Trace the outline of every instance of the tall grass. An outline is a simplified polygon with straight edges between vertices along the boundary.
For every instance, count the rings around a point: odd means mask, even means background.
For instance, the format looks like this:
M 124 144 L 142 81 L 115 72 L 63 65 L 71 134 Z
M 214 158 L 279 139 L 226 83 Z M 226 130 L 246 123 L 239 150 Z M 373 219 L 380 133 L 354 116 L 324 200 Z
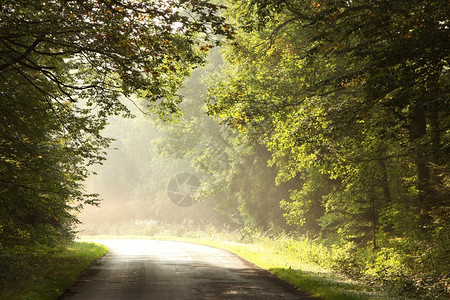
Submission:
M 213 246 L 226 249 L 263 268 L 268 270 L 277 276 L 307 292 L 325 299 L 393 299 L 389 296 L 385 296 L 368 284 L 350 279 L 336 272 L 338 261 L 342 260 L 348 251 L 342 248 L 330 249 L 319 243 L 305 238 L 300 239 L 287 236 L 281 233 L 263 232 L 250 228 L 243 230 L 232 230 L 226 226 L 217 226 L 217 224 L 208 224 L 186 221 L 181 224 L 166 224 L 145 220 L 136 220 L 118 225 L 97 226 L 86 229 L 83 233 L 102 233 L 108 238 L 114 237 L 166 239 L 174 239 Z
M 414 277 L 408 275 L 402 271 L 401 259 L 390 249 L 379 249 L 361 248 L 350 242 L 322 240 L 318 239 L 314 240 L 304 237 L 294 237 L 273 229 L 265 232 L 249 227 L 238 230 L 233 230 L 227 226 L 220 226 L 216 224 L 198 223 L 187 220 L 181 224 L 165 224 L 154 221 L 142 220 L 135 220 L 120 225 L 91 228 L 83 232 L 92 234 L 99 233 L 110 235 L 134 235 L 141 237 L 160 239 L 177 239 L 210 245 L 227 249 L 266 269 L 306 291 L 326 299 L 446 299 L 449 295 L 449 288 L 445 286 L 445 280 L 433 285 L 424 281 L 424 288 L 419 289 Z

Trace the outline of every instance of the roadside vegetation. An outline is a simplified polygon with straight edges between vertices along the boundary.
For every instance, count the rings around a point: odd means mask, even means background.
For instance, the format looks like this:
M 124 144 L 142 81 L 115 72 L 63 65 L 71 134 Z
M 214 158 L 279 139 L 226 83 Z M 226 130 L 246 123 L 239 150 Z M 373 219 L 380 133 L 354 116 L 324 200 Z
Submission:
M 338 245 L 319 239 L 312 240 L 306 237 L 299 237 L 289 236 L 284 233 L 262 232 L 255 229 L 247 230 L 231 230 L 227 228 L 204 224 L 197 226 L 187 223 L 181 226 L 176 224 L 159 224 L 155 222 L 132 222 L 113 228 L 99 228 L 100 235 L 82 236 L 82 240 L 121 239 L 150 239 L 175 240 L 211 246 L 230 251 L 263 269 L 267 270 L 281 279 L 312 295 L 331 300 L 341 299 L 345 300 L 394 299 L 443 299 L 448 296 L 448 291 L 434 287 L 424 287 L 421 291 L 414 287 L 406 276 L 399 278 L 378 275 L 373 262 L 374 253 L 369 251 L 362 253 L 356 253 L 357 249 L 346 244 Z M 402 268 L 393 259 L 389 268 Z
M 193 239 L 192 242 L 205 244 L 225 249 L 230 251 L 251 262 L 260 267 L 269 271 L 281 279 L 292 284 L 301 290 L 324 299 L 344 299 L 348 300 L 355 299 L 392 299 L 394 295 L 396 299 L 404 298 L 397 293 L 396 294 L 386 289 L 380 289 L 380 287 L 372 286 L 361 280 L 352 279 L 339 272 L 336 259 L 347 254 L 341 249 L 335 249 L 331 251 L 325 248 L 319 243 L 307 240 L 300 240 L 283 236 L 278 238 L 258 237 L 251 243 L 241 243 L 225 242 L 213 240 L 211 242 Z
M 0 299 L 17 300 L 29 299 L 34 300 L 52 300 L 57 299 L 94 260 L 106 254 L 108 251 L 105 246 L 87 242 L 76 242 L 66 247 L 57 248 L 39 247 L 29 247 L 27 248 L 19 247 L 0 252 Z

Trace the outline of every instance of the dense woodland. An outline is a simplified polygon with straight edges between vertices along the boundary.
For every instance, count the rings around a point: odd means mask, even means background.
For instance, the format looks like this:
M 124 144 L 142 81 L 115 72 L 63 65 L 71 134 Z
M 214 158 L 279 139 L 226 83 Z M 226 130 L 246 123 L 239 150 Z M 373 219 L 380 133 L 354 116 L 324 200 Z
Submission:
M 109 170 L 110 177 L 117 172 L 113 194 L 120 195 L 120 190 L 132 182 L 136 185 L 130 206 L 135 205 L 140 219 L 163 220 L 167 212 L 163 202 L 167 179 L 177 172 L 194 172 L 202 181 L 196 196 L 200 206 L 173 216 L 181 222 L 187 217 L 246 230 L 313 240 L 326 247 L 345 250 L 347 254 L 338 271 L 377 282 L 398 282 L 406 289 L 441 296 L 448 292 L 449 266 L 450 161 L 449 94 L 449 30 L 450 2 L 438 0 L 309 0 L 219 1 L 220 5 L 202 1 L 58 1 L 6 1 L 0 3 L 0 216 L 0 249 L 38 244 L 54 246 L 72 240 L 77 212 L 85 205 L 100 203 L 99 196 L 85 192 L 84 182 L 104 160 L 111 138 L 103 134 L 111 117 L 139 115 L 128 128 L 121 128 L 120 158 L 123 164 L 120 170 Z M 110 151 L 105 166 L 119 154 Z

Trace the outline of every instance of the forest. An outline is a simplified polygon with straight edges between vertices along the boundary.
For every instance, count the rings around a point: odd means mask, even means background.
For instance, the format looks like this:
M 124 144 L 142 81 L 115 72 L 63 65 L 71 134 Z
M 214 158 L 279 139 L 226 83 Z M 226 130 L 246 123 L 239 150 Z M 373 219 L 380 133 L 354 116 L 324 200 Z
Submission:
M 67 245 L 75 238 L 81 210 L 104 203 L 108 214 L 87 216 L 111 228 L 109 221 L 208 226 L 241 232 L 243 241 L 261 233 L 275 240 L 282 236 L 345 253 L 332 264 L 339 272 L 382 286 L 393 283 L 405 292 L 437 299 L 449 294 L 450 204 L 450 111 L 449 2 L 440 0 L 229 0 L 225 1 L 183 0 L 153 1 L 149 0 L 29 1 L 0 1 L 0 253 L 18 247 Z M 201 180 L 193 206 L 180 209 L 167 200 L 167 184 L 171 177 L 189 171 Z M 130 217 L 113 209 L 118 203 L 125 203 Z M 86 220 L 85 230 L 92 230 Z

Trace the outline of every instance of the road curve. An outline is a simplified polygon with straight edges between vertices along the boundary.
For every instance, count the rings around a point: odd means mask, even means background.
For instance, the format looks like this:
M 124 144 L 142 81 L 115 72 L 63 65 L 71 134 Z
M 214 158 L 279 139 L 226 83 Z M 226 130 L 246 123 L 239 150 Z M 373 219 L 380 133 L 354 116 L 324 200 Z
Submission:
M 279 280 L 265 270 L 260 269 L 229 252 L 211 247 L 172 241 L 136 240 L 115 239 L 97 241 L 109 247 L 110 251 L 107 255 L 100 259 L 77 280 L 60 298 L 65 300 L 116 299 L 155 299 L 159 300 L 168 299 L 280 299 L 317 299 L 302 293 Z

